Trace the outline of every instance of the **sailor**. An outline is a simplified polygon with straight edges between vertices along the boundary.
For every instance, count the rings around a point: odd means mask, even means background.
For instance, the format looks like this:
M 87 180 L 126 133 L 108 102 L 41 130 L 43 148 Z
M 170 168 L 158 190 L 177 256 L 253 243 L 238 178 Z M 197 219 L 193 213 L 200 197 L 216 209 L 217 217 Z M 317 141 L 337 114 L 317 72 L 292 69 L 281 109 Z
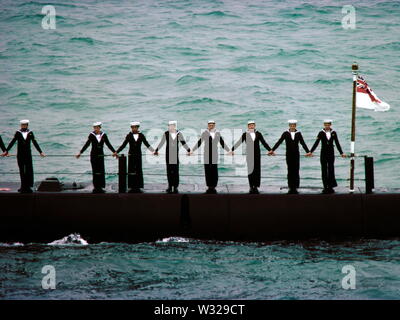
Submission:
M 32 131 L 29 130 L 29 120 L 20 120 L 20 129 L 16 131 L 14 137 L 6 149 L 4 155 L 6 156 L 10 155 L 8 153 L 12 148 L 16 142 L 18 143 L 17 152 L 17 161 L 19 168 L 21 182 L 21 186 L 18 191 L 22 193 L 32 193 L 32 189 L 34 182 L 34 176 L 32 160 L 31 145 L 31 141 L 42 158 L 46 156 L 42 151 Z
M 280 145 L 284 140 L 286 144 L 286 160 L 288 173 L 287 175 L 289 191 L 288 194 L 296 194 L 298 193 L 297 189 L 300 184 L 300 177 L 299 175 L 300 163 L 299 142 L 307 154 L 309 153 L 309 149 L 305 143 L 301 132 L 296 129 L 297 124 L 297 120 L 289 120 L 289 129 L 283 133 L 278 141 L 269 153 L 271 155 L 275 155 L 275 151 Z
M 164 132 L 161 140 L 154 153 L 154 155 L 158 155 L 158 152 L 166 142 L 166 163 L 167 171 L 168 187 L 166 190 L 167 193 L 178 193 L 179 179 L 179 141 L 190 155 L 190 149 L 186 143 L 182 133 L 177 128 L 177 121 L 169 121 L 168 126 L 168 130 Z
M 105 143 L 112 152 L 115 157 L 116 153 L 113 147 L 109 141 L 107 134 L 101 130 L 102 126 L 102 122 L 94 122 L 93 125 L 93 131 L 90 133 L 86 142 L 80 151 L 76 156 L 78 159 L 84 151 L 91 145 L 90 161 L 91 161 L 93 181 L 93 187 L 94 185 L 93 193 L 104 193 L 105 183 L 105 176 L 104 153 L 103 148 Z
M 5 156 L 6 148 L 1 136 L 0 134 L 0 148 L 3 154 L 1 155 L 4 156 Z
M 336 192 L 332 189 L 338 185 L 335 178 L 334 164 L 335 160 L 334 148 L 335 144 L 339 152 L 344 159 L 346 156 L 343 152 L 340 144 L 338 138 L 337 133 L 332 128 L 332 119 L 327 119 L 323 121 L 324 128 L 318 134 L 316 140 L 309 153 L 308 156 L 313 156 L 313 152 L 316 150 L 321 140 L 321 148 L 320 159 L 322 176 L 323 186 L 323 191 L 321 192 L 327 194 Z
M 214 120 L 208 120 L 208 129 L 203 132 L 200 138 L 197 143 L 192 149 L 191 154 L 201 146 L 202 142 L 204 142 L 204 166 L 205 172 L 206 184 L 208 188 L 206 193 L 216 193 L 216 187 L 218 183 L 218 143 L 228 152 L 230 152 L 221 135 L 219 131 L 217 131 L 215 127 L 216 125 Z
M 117 153 L 121 152 L 126 146 L 129 142 L 128 172 L 128 185 L 130 193 L 143 193 L 142 189 L 144 186 L 142 164 L 142 152 L 141 148 L 143 143 L 152 153 L 155 150 L 151 147 L 143 133 L 139 131 L 140 126 L 140 122 L 135 121 L 130 123 L 131 128 L 131 132 L 127 134 L 123 143 L 117 150 Z
M 232 148 L 232 153 L 233 155 L 235 150 L 240 146 L 242 142 L 246 142 L 246 158 L 248 173 L 248 177 L 250 189 L 249 193 L 254 194 L 259 194 L 258 187 L 260 187 L 261 173 L 261 160 L 260 141 L 266 150 L 271 151 L 271 149 L 261 133 L 255 129 L 256 125 L 255 121 L 248 121 L 248 129 L 241 137 Z

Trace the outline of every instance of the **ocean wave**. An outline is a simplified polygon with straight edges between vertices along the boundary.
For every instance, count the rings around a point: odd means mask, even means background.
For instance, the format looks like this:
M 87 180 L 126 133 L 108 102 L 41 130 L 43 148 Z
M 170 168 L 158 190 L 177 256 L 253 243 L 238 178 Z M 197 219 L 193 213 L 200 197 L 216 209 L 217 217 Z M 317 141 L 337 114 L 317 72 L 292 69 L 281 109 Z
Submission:
M 318 84 L 329 84 L 327 85 L 342 83 L 344 83 L 348 80 L 344 79 L 337 79 L 334 78 L 330 79 L 318 79 L 313 81 L 313 83 Z
M 64 144 L 56 142 L 42 142 L 43 147 L 47 149 L 48 150 L 52 149 L 56 150 L 65 149 L 69 147 L 69 145 Z M 65 133 L 62 133 L 58 134 L 53 134 L 53 136 L 61 136 L 65 137 Z
M 382 43 L 384 44 L 375 45 L 369 48 L 369 50 L 373 49 L 386 50 L 399 50 L 400 48 L 400 41 L 391 41 L 393 42 Z
M 317 55 L 318 56 L 322 56 L 321 52 L 319 50 L 313 49 L 305 49 L 291 50 L 279 49 L 279 52 L 275 54 L 275 56 L 282 57 L 286 57 L 301 56 L 306 55 L 313 56 Z
M 176 106 L 188 105 L 193 104 L 219 104 L 232 105 L 232 103 L 223 100 L 210 98 L 208 97 L 202 97 L 204 98 L 199 98 L 188 100 L 182 101 L 176 104 Z
M 229 14 L 219 10 L 215 10 L 217 11 L 213 11 L 201 13 L 194 13 L 193 16 L 205 16 L 222 17 L 227 17 L 240 18 L 239 16 L 231 14 Z
M 288 18 L 299 18 L 306 17 L 306 15 L 302 13 L 296 12 L 287 12 L 289 13 L 284 13 L 280 15 L 281 17 Z
M 217 47 L 217 48 L 221 49 L 234 50 L 238 50 L 238 47 L 237 47 L 233 45 L 222 44 L 218 44 Z
M 88 242 L 79 235 L 81 234 L 78 234 L 74 233 L 76 234 L 71 234 L 67 236 L 62 238 L 63 239 L 56 240 L 50 243 L 47 244 L 53 246 L 64 245 L 88 245 Z
M 387 158 L 375 157 L 374 162 L 375 166 L 381 164 L 389 162 L 397 162 L 397 164 L 400 159 L 400 157 L 398 154 L 397 156 L 389 158 Z
M 170 49 L 178 51 L 179 53 L 180 54 L 184 56 L 201 56 L 207 53 L 208 52 L 207 50 L 203 50 L 193 49 L 189 47 L 172 47 L 166 49 Z
M 208 80 L 207 78 L 196 76 L 186 75 L 181 77 L 175 82 L 178 84 L 187 84 L 195 82 L 204 81 Z
M 76 42 L 85 43 L 89 45 L 94 45 L 95 41 L 93 38 L 89 37 L 73 37 L 68 40 L 71 42 Z
M 29 94 L 25 92 L 22 92 L 20 93 L 15 96 L 11 97 L 11 99 L 16 98 L 26 97 L 30 95 Z
M 243 66 L 231 67 L 233 68 L 228 68 L 229 71 L 236 72 L 249 72 L 254 71 L 249 66 L 241 65 Z
M 31 22 L 35 24 L 41 22 L 44 16 L 43 14 L 38 13 L 36 14 L 18 14 L 10 16 L 7 17 L 3 19 L 3 22 L 9 22 L 24 21 L 26 20 Z M 57 22 L 62 22 L 66 20 L 66 19 L 64 16 L 60 15 L 57 14 Z
M 36 5 L 42 7 L 48 3 L 33 1 L 27 1 L 29 2 L 24 2 L 18 5 L 18 7 L 22 7 Z M 73 8 L 78 7 L 81 5 L 77 5 L 69 3 L 65 3 L 57 2 L 56 6 L 67 7 Z
M 156 243 L 176 243 L 174 242 L 181 243 L 187 243 L 191 241 L 187 238 L 179 237 L 168 237 L 160 240 L 157 240 Z
M 167 23 L 167 26 L 173 27 L 175 28 L 179 28 L 184 27 L 182 25 L 177 22 L 174 21 L 172 22 Z
M 24 244 L 19 242 L 14 242 L 16 243 L 0 243 L 0 247 L 17 247 L 24 246 Z

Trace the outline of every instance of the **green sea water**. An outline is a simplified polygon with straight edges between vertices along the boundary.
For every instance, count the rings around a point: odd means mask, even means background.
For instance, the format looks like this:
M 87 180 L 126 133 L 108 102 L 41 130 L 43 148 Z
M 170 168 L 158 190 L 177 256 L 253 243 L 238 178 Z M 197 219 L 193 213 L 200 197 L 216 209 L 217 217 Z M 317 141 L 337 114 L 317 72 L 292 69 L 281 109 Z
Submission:
M 77 160 L 72 157 L 83 145 L 94 121 L 102 121 L 112 143 L 116 147 L 122 143 L 132 121 L 142 121 L 141 129 L 155 147 L 169 120 L 175 120 L 192 147 L 209 119 L 215 120 L 230 147 L 235 139 L 234 130 L 245 130 L 248 120 L 254 120 L 269 144 L 274 144 L 286 128 L 288 119 L 296 118 L 307 144 L 311 146 L 324 118 L 332 118 L 344 151 L 349 153 L 352 87 L 351 63 L 358 61 L 362 74 L 379 97 L 392 106 L 388 113 L 357 109 L 356 154 L 373 156 L 375 160 L 375 187 L 399 187 L 400 143 L 399 83 L 400 59 L 400 1 L 358 1 L 354 3 L 356 18 L 356 29 L 344 29 L 342 25 L 344 1 L 193 1 L 115 0 L 55 1 L 51 2 L 0 0 L 0 133 L 7 144 L 22 119 L 28 118 L 42 148 L 49 157 L 44 159 L 35 158 L 36 181 L 52 175 L 67 181 L 90 181 L 90 165 L 87 157 Z M 191 240 L 187 243 L 127 245 L 110 244 L 62 248 L 37 245 L 5 246 L 0 250 L 1 279 L 0 294 L 1 298 L 32 297 L 101 298 L 105 297 L 160 298 L 399 298 L 398 241 L 367 241 L 356 244 L 297 244 L 285 243 L 263 244 L 205 243 Z M 53 259 L 63 265 L 70 261 L 58 291 L 46 294 L 36 288 L 37 270 L 40 264 Z M 285 186 L 286 163 L 282 157 L 263 157 L 262 185 Z M 341 265 L 351 260 L 361 269 L 362 290 L 343 291 L 340 287 Z M 319 158 L 304 159 L 301 168 L 302 186 L 321 186 Z M 238 176 L 238 163 L 222 157 L 220 184 L 247 184 L 246 176 Z M 145 183 L 166 183 L 162 156 L 157 164 L 150 155 L 144 163 Z M 181 183 L 205 183 L 200 159 L 195 163 L 181 166 Z M 0 159 L 0 181 L 18 181 L 15 158 Z M 49 4 L 56 8 L 56 30 L 42 29 L 42 7 Z M 336 171 L 340 186 L 347 186 L 349 160 L 338 159 Z M 356 178 L 363 179 L 363 162 L 359 158 L 356 163 Z M 117 161 L 107 158 L 107 172 L 117 172 Z M 107 182 L 116 182 L 116 175 L 108 175 Z

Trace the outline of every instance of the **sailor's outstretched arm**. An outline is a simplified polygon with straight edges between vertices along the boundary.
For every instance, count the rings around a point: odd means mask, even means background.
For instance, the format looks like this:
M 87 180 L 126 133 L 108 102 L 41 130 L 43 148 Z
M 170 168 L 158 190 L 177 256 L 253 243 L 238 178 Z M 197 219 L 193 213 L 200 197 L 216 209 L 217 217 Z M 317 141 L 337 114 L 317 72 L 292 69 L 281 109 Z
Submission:
M 321 136 L 320 138 L 320 134 L 318 134 L 315 142 L 312 147 L 310 151 L 310 153 L 313 153 L 316 149 L 318 146 L 320 142 Z
M 81 154 L 88 148 L 91 142 L 90 139 L 90 134 L 86 142 L 80 151 Z
M 152 152 L 154 152 L 154 149 L 149 143 L 143 133 L 142 136 L 142 140 L 145 146 Z
M 233 146 L 231 151 L 234 152 L 234 150 L 236 150 L 242 143 L 243 142 L 246 140 L 246 133 L 243 133 L 239 140 L 233 145 L 235 146 Z
M 284 140 L 285 138 L 285 133 L 283 133 L 280 138 L 273 147 L 271 151 L 275 151 L 281 144 Z
M 311 153 L 310 152 L 310 151 L 307 146 L 305 142 L 301 133 L 299 133 L 300 137 L 299 142 L 300 140 L 300 143 L 307 154 Z
M 267 149 L 269 151 L 271 151 L 271 148 L 265 140 L 262 134 L 261 133 L 260 131 L 259 133 L 260 141 L 266 150 Z
M 91 142 L 90 139 L 90 135 L 89 135 L 86 142 L 80 151 L 76 156 L 75 156 L 78 160 L 79 158 L 84 151 L 88 148 Z
M 114 148 L 110 142 L 107 135 L 105 134 L 103 135 L 105 136 L 104 139 L 105 143 L 110 150 L 111 151 L 115 154 L 115 152 L 116 152 Z
M 44 154 L 39 145 L 32 131 L 32 141 L 34 146 L 41 156 L 44 156 Z
M 155 151 L 153 152 L 158 153 L 159 149 L 162 148 L 163 144 L 164 145 L 166 141 L 166 135 L 164 132 L 161 140 L 159 144 L 155 150 Z
M 225 143 L 222 136 L 220 136 L 220 140 L 219 141 L 223 149 L 224 147 L 225 151 L 230 152 L 230 149 L 229 148 Z
M 203 134 L 195 145 L 191 150 L 192 153 L 195 151 L 201 146 L 203 138 Z
M 337 134 L 336 132 L 335 136 L 334 141 L 337 148 L 340 154 L 341 155 L 343 156 L 344 154 L 338 139 Z
M 190 151 L 191 151 L 184 138 L 182 133 L 179 133 L 178 136 L 178 138 L 181 143 L 188 153 L 190 153 Z
M 129 134 L 128 134 L 125 139 L 121 146 L 116 150 L 117 155 L 119 153 L 125 148 L 129 141 L 128 138 L 129 140 Z
M 6 153 L 8 153 L 12 148 L 17 140 L 17 132 L 16 132 L 13 138 L 6 149 Z
M 0 135 L 0 147 L 3 153 L 4 152 L 6 151 L 6 148 L 2 139 Z

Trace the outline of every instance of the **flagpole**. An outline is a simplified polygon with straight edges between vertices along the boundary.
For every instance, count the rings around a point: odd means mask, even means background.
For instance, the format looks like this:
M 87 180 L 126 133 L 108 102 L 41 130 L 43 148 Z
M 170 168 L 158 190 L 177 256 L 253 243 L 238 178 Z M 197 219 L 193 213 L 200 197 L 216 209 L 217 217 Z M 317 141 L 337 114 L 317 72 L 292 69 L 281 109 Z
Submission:
M 351 134 L 351 138 L 350 155 L 351 159 L 350 164 L 350 193 L 354 192 L 354 183 L 355 161 L 355 133 L 356 111 L 356 95 L 357 83 L 358 67 L 357 63 L 353 63 L 352 67 L 353 79 L 353 87 L 352 108 L 352 115 Z

